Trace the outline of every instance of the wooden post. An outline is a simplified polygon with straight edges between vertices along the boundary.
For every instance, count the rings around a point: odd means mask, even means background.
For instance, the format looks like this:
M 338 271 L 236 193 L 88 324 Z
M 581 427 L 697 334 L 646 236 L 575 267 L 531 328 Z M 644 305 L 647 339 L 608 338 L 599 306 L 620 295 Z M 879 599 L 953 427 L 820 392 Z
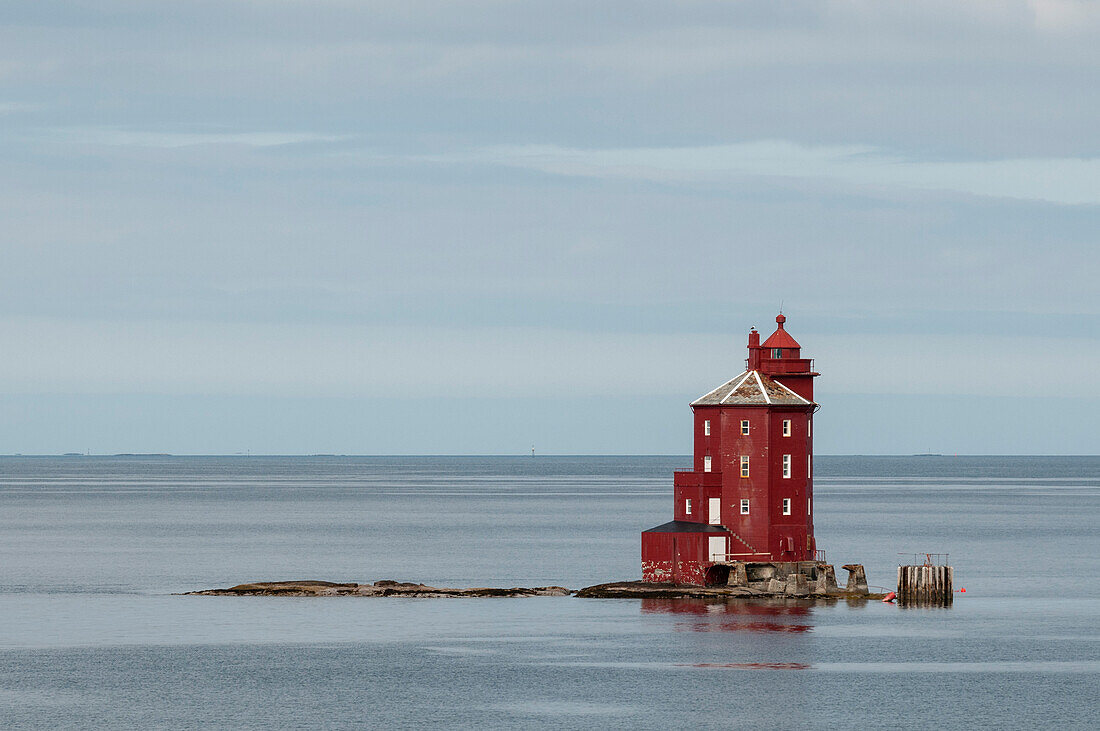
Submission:
M 898 578 L 897 599 L 900 606 L 947 607 L 953 603 L 953 568 L 949 566 L 910 565 L 898 567 Z

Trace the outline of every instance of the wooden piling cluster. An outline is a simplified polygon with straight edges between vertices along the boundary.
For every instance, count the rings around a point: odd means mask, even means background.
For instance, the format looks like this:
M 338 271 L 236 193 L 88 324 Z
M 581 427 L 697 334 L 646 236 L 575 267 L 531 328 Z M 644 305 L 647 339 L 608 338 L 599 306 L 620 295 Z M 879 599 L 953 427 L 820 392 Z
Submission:
M 898 567 L 898 579 L 897 598 L 899 605 L 910 606 L 942 607 L 951 605 L 953 600 L 953 567 L 944 565 L 937 566 L 929 565 L 909 565 Z

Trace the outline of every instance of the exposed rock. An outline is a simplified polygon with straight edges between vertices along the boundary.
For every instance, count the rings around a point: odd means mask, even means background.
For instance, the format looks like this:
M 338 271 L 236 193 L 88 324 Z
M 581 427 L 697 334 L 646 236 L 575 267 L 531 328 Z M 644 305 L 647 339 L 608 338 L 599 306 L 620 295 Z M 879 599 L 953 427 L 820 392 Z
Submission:
M 510 597 L 533 596 L 568 596 L 573 592 L 561 586 L 500 588 L 483 587 L 473 588 L 439 588 L 417 583 L 399 582 L 391 580 L 381 580 L 372 584 L 340 583 L 307 580 L 305 581 L 255 582 L 242 584 L 228 588 L 186 592 L 191 595 L 224 596 L 350 596 L 373 597 L 395 596 L 404 597 Z

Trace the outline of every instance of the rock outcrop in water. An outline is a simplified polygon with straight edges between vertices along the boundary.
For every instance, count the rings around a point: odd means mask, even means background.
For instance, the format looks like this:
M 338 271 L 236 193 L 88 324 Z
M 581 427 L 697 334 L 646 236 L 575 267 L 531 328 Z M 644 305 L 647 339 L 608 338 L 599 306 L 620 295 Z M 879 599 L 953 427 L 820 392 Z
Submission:
M 372 584 L 346 583 L 306 580 L 301 581 L 255 582 L 242 584 L 225 589 L 212 589 L 185 593 L 191 595 L 224 596 L 343 596 L 378 597 L 394 596 L 401 597 L 513 597 L 536 596 L 569 596 L 572 592 L 564 587 L 556 586 L 527 588 L 523 587 L 509 588 L 438 588 L 422 584 L 384 580 L 377 581 Z

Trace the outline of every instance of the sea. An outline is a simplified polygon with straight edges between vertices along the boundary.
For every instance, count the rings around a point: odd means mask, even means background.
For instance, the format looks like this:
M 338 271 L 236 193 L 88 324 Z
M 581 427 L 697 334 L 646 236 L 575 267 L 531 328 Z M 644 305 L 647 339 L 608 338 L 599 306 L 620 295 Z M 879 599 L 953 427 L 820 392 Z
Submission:
M 950 608 L 908 609 L 880 602 L 638 600 L 561 597 L 420 599 L 184 596 L 183 592 L 261 580 L 412 581 L 447 587 L 560 585 L 573 589 L 602 582 L 640 578 L 639 533 L 672 517 L 672 472 L 691 462 L 683 456 L 535 457 L 264 457 L 0 457 L 0 729 L 594 728 L 1099 728 L 1100 724 L 1100 457 L 818 456 L 815 462 L 815 536 L 832 564 L 863 563 L 871 585 L 894 588 L 897 566 L 916 553 L 949 554 L 957 592 Z

